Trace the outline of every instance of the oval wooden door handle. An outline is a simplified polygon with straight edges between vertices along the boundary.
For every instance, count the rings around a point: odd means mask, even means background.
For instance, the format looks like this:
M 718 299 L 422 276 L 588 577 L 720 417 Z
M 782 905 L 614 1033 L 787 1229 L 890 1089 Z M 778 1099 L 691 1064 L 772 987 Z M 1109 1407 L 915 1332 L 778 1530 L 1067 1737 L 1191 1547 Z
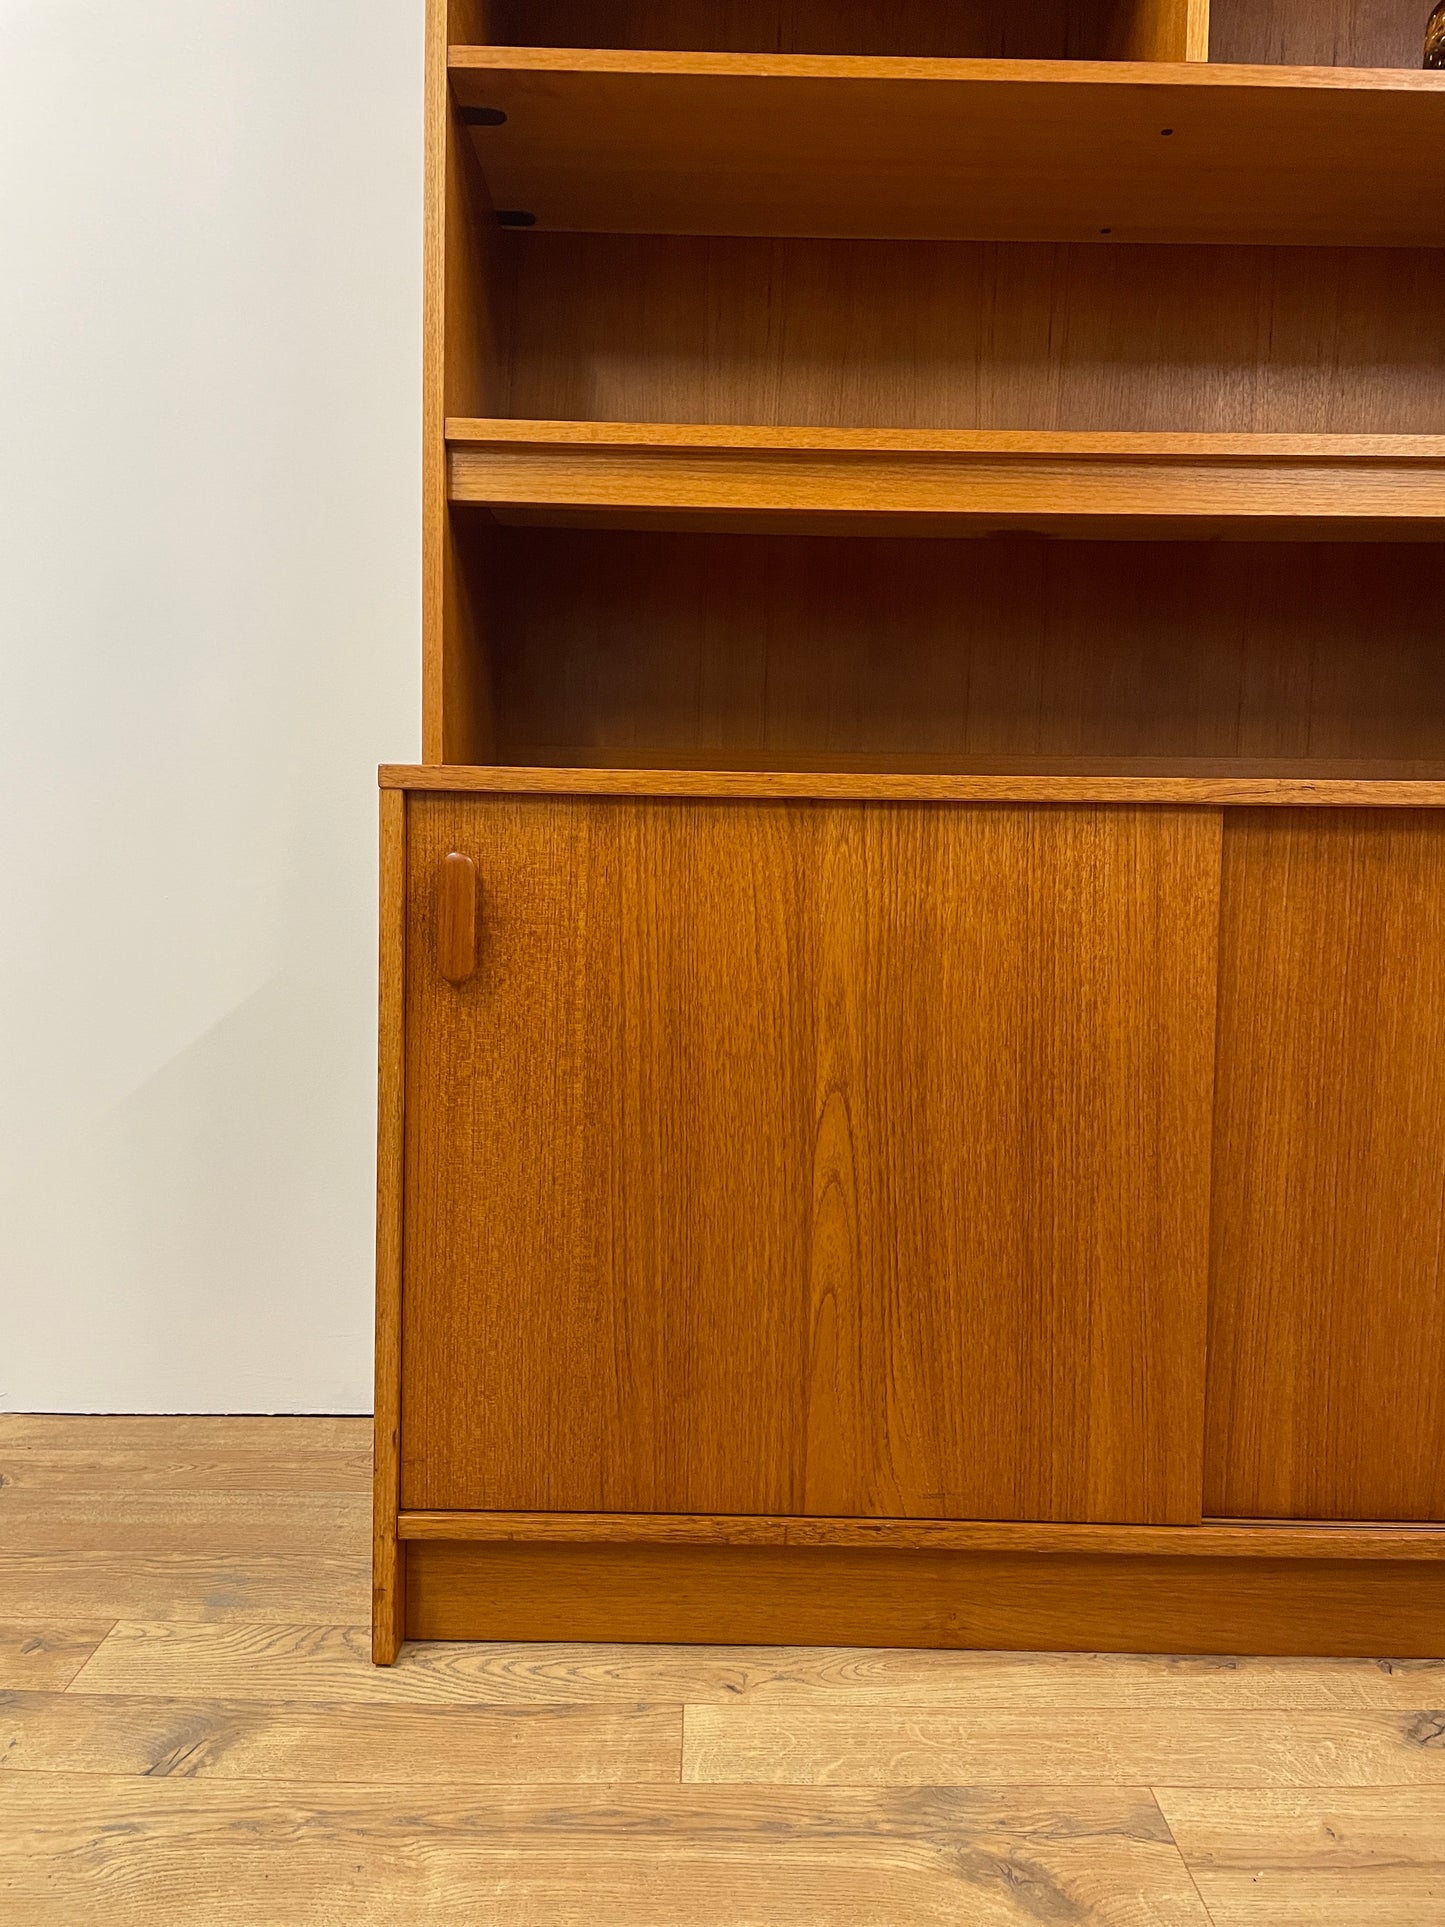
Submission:
M 476 972 L 478 956 L 478 880 L 475 863 L 468 857 L 454 851 L 445 858 L 442 869 L 437 935 L 438 969 L 448 982 L 459 985 L 468 981 Z

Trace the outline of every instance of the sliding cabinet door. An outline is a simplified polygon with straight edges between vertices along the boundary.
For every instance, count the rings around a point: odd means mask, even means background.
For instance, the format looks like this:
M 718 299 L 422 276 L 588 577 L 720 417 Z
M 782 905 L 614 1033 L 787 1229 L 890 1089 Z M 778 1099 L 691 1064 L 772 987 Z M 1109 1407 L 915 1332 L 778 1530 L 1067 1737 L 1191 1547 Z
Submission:
M 410 803 L 403 1501 L 407 1507 L 1177 1521 L 1199 1518 L 1220 818 L 1210 811 L 415 796 Z M 478 969 L 459 985 L 438 971 L 440 892 L 448 855 L 470 857 L 480 878 Z
M 1232 813 L 1225 829 L 1206 1505 L 1217 1516 L 1375 1520 L 1445 1520 L 1445 814 L 1316 811 Z

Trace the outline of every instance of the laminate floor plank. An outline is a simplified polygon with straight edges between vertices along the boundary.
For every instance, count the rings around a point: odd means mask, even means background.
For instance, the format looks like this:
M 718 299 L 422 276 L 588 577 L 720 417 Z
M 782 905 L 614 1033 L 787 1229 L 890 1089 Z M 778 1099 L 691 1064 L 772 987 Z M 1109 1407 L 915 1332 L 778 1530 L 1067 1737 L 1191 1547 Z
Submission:
M 124 1498 L 116 1494 L 33 1491 L 8 1487 L 0 1491 L 0 1543 L 8 1553 L 51 1553 L 82 1546 L 90 1553 L 123 1553 L 140 1544 L 153 1554 L 203 1554 L 215 1552 L 346 1553 L 368 1543 L 370 1524 L 369 1500 L 361 1495 L 218 1493 L 139 1493 Z
M 1158 1785 L 1246 1788 L 1324 1786 L 1437 1787 L 1445 1792 L 1445 1748 L 1440 1737 L 1444 1715 L 1428 1711 L 1296 1713 L 1286 1720 L 1271 1712 L 1191 1712 L 1186 1718 L 1169 1711 L 935 1713 L 906 1708 L 742 1706 L 690 1706 L 686 1712 L 683 1775 L 686 1782 L 829 1786 L 984 1785 L 1055 1786 Z
M 210 1453 L 235 1449 L 273 1453 L 279 1456 L 326 1451 L 367 1452 L 372 1444 L 372 1421 L 365 1417 L 83 1415 L 51 1414 L 35 1415 L 0 1413 L 0 1451 L 29 1446 L 100 1453 L 110 1450 L 155 1451 L 171 1455 L 199 1450 Z
M 249 1625 L 235 1618 L 222 1623 L 120 1623 L 76 1682 L 77 1690 L 427 1704 L 607 1704 L 648 1700 L 707 1705 L 824 1706 L 936 1711 L 1142 1709 L 1183 1712 L 1418 1710 L 1445 1703 L 1445 1661 L 1215 1659 L 906 1651 L 547 1644 L 427 1644 L 407 1646 L 395 1667 L 378 1671 L 370 1666 L 370 1632 L 364 1625 Z
M 201 1920 L 208 1927 L 354 1927 L 410 1921 L 440 1927 L 819 1927 L 1211 1927 L 1154 1799 L 1144 1790 L 1039 1795 L 955 1790 L 795 1791 L 703 1788 L 482 1790 L 381 1786 L 332 1791 L 277 1781 L 263 1791 L 204 1781 L 30 1775 L 5 1785 L 7 1829 L 14 1848 L 0 1872 L 0 1898 L 27 1927 L 70 1927 L 102 1905 L 107 1927 L 154 1927 Z
M 67 1687 L 98 1647 L 114 1623 L 108 1620 L 14 1624 L 0 1621 L 0 1689 L 18 1688 L 39 1691 L 59 1691 Z
M 1331 1789 L 1250 1793 L 1171 1788 L 1160 1791 L 1159 1801 L 1217 1927 L 1435 1927 L 1445 1920 L 1445 1790 L 1437 1788 L 1375 1790 Z
M 459 1784 L 678 1783 L 682 1709 L 673 1707 L 374 1708 L 195 1698 L 171 1699 L 15 1691 L 0 1693 L 0 1774 L 33 1772 L 296 1782 L 318 1787 L 354 1783 Z
M 369 1550 L 359 1546 L 347 1554 L 155 1554 L 139 1544 L 129 1552 L 58 1551 L 44 1554 L 0 1550 L 0 1609 L 9 1621 L 41 1623 L 61 1614 L 76 1619 L 200 1621 L 243 1619 L 248 1622 L 313 1621 L 338 1615 L 359 1621 L 369 1608 L 371 1579 Z
M 24 1494 L 55 1493 L 70 1499 L 102 1493 L 124 1505 L 135 1496 L 219 1494 L 274 1495 L 278 1497 L 346 1497 L 363 1506 L 368 1500 L 371 1475 L 371 1449 L 359 1450 L 161 1450 L 151 1449 L 76 1450 L 34 1445 L 10 1447 L 0 1441 L 0 1484 Z

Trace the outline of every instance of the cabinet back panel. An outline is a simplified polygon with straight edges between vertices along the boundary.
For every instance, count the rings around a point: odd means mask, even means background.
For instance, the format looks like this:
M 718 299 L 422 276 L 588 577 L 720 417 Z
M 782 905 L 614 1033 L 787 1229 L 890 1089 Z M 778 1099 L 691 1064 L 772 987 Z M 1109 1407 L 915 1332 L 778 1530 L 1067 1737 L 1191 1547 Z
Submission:
M 504 0 L 495 10 L 495 37 L 507 45 L 932 57 L 1101 58 L 1125 53 L 1131 33 L 1155 13 L 1177 11 L 1167 0 L 1071 0 L 899 0 L 701 0 Z
M 1210 35 L 1211 60 L 1223 63 L 1313 65 L 1364 68 L 1420 68 L 1432 0 L 1211 0 Z
M 516 310 L 509 413 L 520 418 L 772 425 L 1316 432 L 1445 433 L 1445 252 L 827 241 L 551 234 L 508 238 Z
M 925 541 L 534 530 L 492 532 L 491 670 L 499 760 L 755 768 L 960 767 L 977 757 L 1439 760 L 1445 753 L 1445 669 L 1436 549 L 1386 546 L 1055 543 L 1039 539 Z

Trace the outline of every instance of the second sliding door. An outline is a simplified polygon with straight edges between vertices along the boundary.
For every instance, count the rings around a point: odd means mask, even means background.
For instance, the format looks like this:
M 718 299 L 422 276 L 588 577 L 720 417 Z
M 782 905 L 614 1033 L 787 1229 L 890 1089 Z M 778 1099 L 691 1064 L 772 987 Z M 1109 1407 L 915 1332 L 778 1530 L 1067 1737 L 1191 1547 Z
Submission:
M 1224 866 L 1206 1493 L 1210 1512 L 1238 1518 L 1445 1522 L 1445 813 L 1431 810 L 1234 811 L 1227 822 Z
M 1200 1518 L 1221 817 L 1213 810 L 437 796 L 409 799 L 403 1505 L 418 1508 L 1185 1522 Z M 437 970 L 439 879 L 450 852 L 470 856 L 481 879 L 477 974 L 458 987 Z

